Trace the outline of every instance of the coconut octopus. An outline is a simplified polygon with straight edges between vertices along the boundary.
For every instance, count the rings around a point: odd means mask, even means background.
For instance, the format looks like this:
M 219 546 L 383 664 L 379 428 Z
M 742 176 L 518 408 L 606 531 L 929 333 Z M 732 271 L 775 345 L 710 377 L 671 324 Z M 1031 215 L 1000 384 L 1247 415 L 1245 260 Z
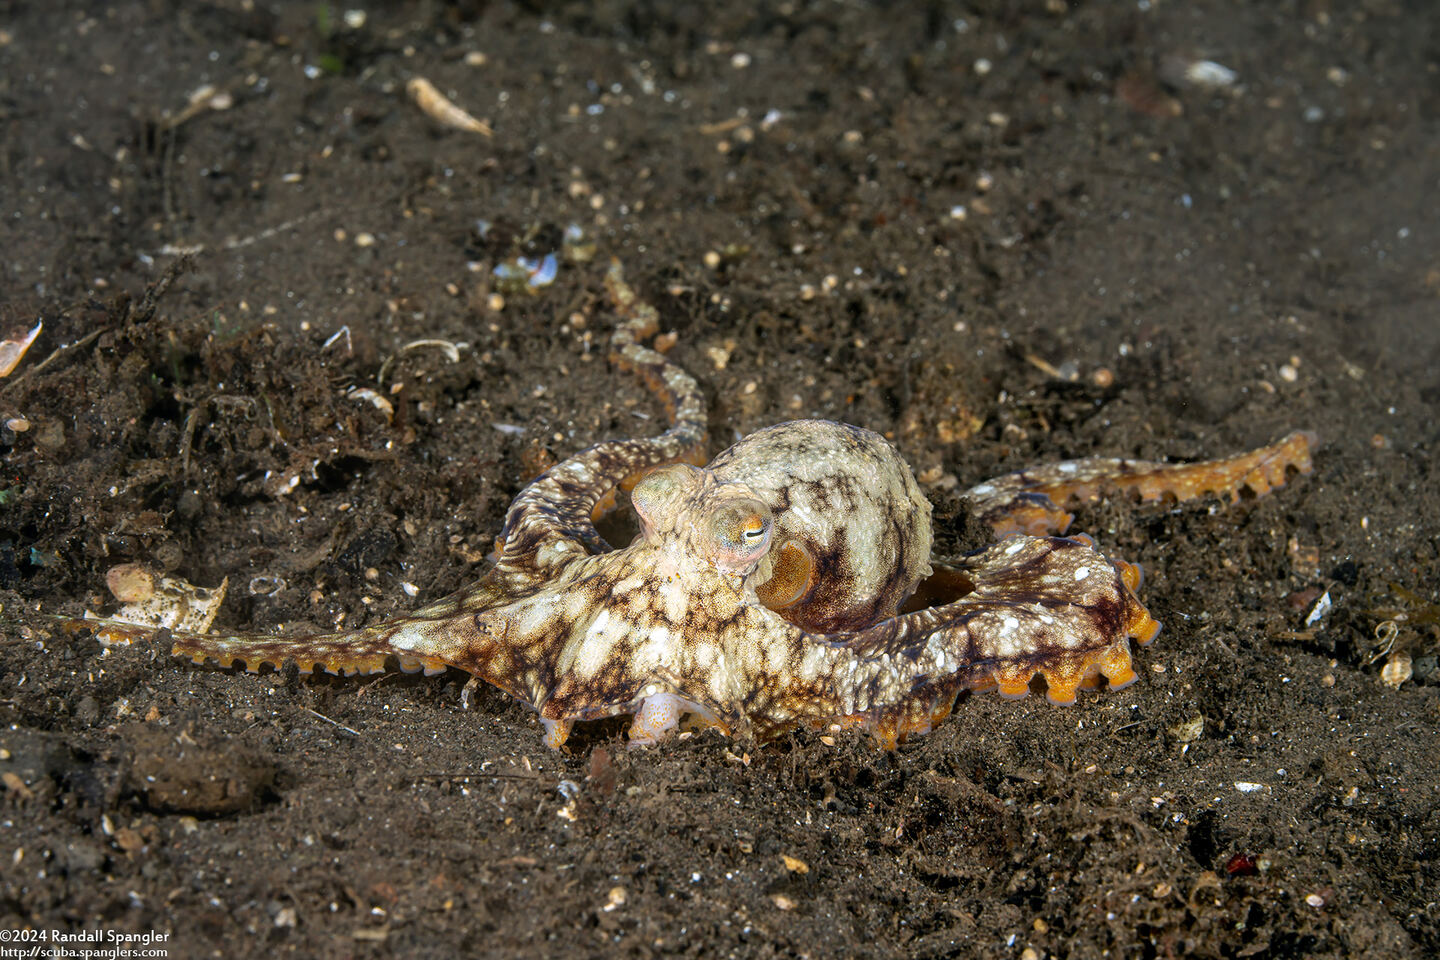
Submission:
M 1004 697 L 1023 697 L 1041 678 L 1052 703 L 1071 704 L 1079 688 L 1134 682 L 1129 642 L 1149 643 L 1161 629 L 1137 597 L 1139 568 L 1104 556 L 1087 536 L 1062 537 L 1072 518 L 1064 507 L 1119 491 L 1144 500 L 1264 494 L 1310 466 L 1311 435 L 1299 432 L 1265 448 L 1214 462 L 1184 465 L 1090 458 L 1045 465 L 978 484 L 966 494 L 977 516 L 1003 539 L 951 564 L 932 560 L 931 507 L 897 450 L 870 430 L 820 419 L 781 423 L 752 434 L 705 464 L 706 411 L 697 381 L 643 342 L 658 329 L 656 310 L 638 299 L 614 264 L 605 281 L 619 322 L 611 342 L 611 360 L 639 374 L 666 406 L 670 427 L 659 437 L 602 442 L 552 467 L 519 492 L 505 517 L 493 566 L 477 583 L 399 619 L 340 633 L 304 636 L 174 634 L 173 654 L 258 671 L 265 663 L 345 674 L 458 668 L 501 689 L 537 710 L 549 747 L 563 746 L 574 723 L 632 713 L 631 743 L 654 744 L 686 716 L 729 734 L 768 738 L 794 727 L 863 726 L 888 748 L 947 717 L 961 690 L 994 688 Z M 640 531 L 629 546 L 613 550 L 597 531 L 595 520 L 614 505 L 616 490 L 628 490 Z M 108 622 L 98 631 L 108 640 L 133 639 L 135 628 Z

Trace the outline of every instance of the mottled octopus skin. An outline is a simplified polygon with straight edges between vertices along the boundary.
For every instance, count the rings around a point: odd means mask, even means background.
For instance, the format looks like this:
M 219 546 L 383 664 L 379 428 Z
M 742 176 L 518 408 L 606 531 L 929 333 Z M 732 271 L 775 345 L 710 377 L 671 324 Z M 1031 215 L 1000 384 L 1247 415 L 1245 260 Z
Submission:
M 931 563 L 931 509 L 902 458 L 884 438 L 861 428 L 819 420 L 785 422 L 748 436 L 702 468 L 706 409 L 694 379 L 641 342 L 656 330 L 655 310 L 637 299 L 614 264 L 605 281 L 620 322 L 611 342 L 611 359 L 641 376 L 666 405 L 671 427 L 656 438 L 602 442 L 553 467 L 522 490 L 504 518 L 495 566 L 477 583 L 406 616 L 362 629 L 313 637 L 175 635 L 173 654 L 257 670 L 265 663 L 345 674 L 380 672 L 393 660 L 404 670 L 459 668 L 536 708 L 551 746 L 562 746 L 574 722 L 632 713 L 631 742 L 653 743 L 688 713 L 733 735 L 769 737 L 796 726 L 863 725 L 887 747 L 944 719 L 961 690 L 995 688 L 1004 696 L 1024 696 L 1038 673 L 1052 702 L 1067 703 L 1102 676 L 1114 687 L 1133 681 L 1128 639 L 1149 642 L 1160 629 L 1136 597 L 1139 569 L 1104 557 L 1087 537 L 1059 538 L 1071 520 L 1063 506 L 1117 490 L 1142 497 L 1261 494 L 1285 482 L 1287 469 L 1309 472 L 1310 434 L 1295 434 L 1270 447 L 1212 463 L 1186 466 L 1094 458 L 1038 467 L 976 485 L 968 493 L 978 515 L 1006 539 L 950 564 Z M 593 525 L 618 488 L 630 489 L 642 532 L 628 547 L 612 550 Z M 98 629 L 104 639 L 128 639 L 138 629 L 111 622 Z M 918 586 L 930 605 L 899 613 Z

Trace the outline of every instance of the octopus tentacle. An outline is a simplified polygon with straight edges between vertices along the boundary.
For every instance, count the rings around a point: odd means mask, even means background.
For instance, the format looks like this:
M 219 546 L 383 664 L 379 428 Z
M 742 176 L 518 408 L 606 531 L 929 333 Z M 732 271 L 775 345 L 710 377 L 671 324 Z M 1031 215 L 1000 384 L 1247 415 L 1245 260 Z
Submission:
M 594 527 L 594 518 L 616 487 L 628 488 L 650 468 L 676 460 L 703 464 L 706 439 L 706 410 L 702 392 L 693 377 L 642 342 L 658 330 L 657 312 L 639 299 L 625 281 L 618 261 L 613 261 L 606 275 L 606 287 L 620 322 L 611 338 L 610 358 L 618 367 L 634 372 L 663 401 L 669 423 L 667 431 L 653 438 L 601 442 L 575 455 L 540 475 L 518 495 L 509 509 L 500 536 L 503 546 L 497 567 L 511 576 L 527 579 L 542 577 L 578 556 L 609 549 Z
M 1247 490 L 1257 498 L 1286 483 L 1290 470 L 1306 475 L 1312 471 L 1311 450 L 1319 444 L 1316 434 L 1299 430 L 1266 447 L 1222 459 L 1190 464 L 1178 464 L 1108 458 L 1089 458 L 1043 465 L 986 481 L 966 491 L 977 517 L 990 525 L 998 535 L 1064 533 L 1073 516 L 1064 509 L 1068 504 L 1094 502 L 1111 489 L 1136 496 L 1142 501 L 1152 501 L 1168 496 L 1182 502 L 1211 493 L 1235 503 Z
M 963 689 L 997 689 L 1002 696 L 1023 697 L 1037 673 L 1045 679 L 1052 703 L 1072 704 L 1077 688 L 1102 675 L 1116 688 L 1134 680 L 1127 639 L 1150 643 L 1161 629 L 1131 590 L 1126 574 L 1083 540 L 1025 537 L 1010 538 L 967 559 L 960 567 L 972 590 L 949 604 L 896 616 L 860 632 L 805 637 L 803 683 L 790 682 L 783 690 L 759 685 L 767 693 L 753 705 L 760 715 L 862 723 L 883 741 L 912 732 L 923 732 L 949 712 L 956 695 Z

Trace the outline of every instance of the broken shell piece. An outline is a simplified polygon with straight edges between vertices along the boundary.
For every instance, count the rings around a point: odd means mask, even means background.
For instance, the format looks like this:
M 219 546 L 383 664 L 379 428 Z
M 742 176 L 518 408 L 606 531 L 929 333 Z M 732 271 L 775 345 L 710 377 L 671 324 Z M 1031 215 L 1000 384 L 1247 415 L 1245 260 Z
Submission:
M 445 97 L 430 81 L 422 77 L 414 77 L 407 83 L 406 90 L 422 111 L 435 120 L 447 126 L 462 130 L 487 136 L 493 136 L 493 130 Z
M 191 633 L 203 633 L 209 628 L 218 612 L 228 589 L 228 577 L 215 589 L 197 587 L 179 578 L 151 576 L 151 585 L 147 596 L 140 578 L 130 570 L 115 577 L 123 588 L 134 588 L 143 598 L 126 603 L 106 620 L 152 628 L 164 628 Z M 104 645 L 130 644 L 137 635 L 121 629 L 109 630 L 102 625 L 94 635 Z M 107 586 L 120 597 L 112 578 L 116 568 L 107 573 Z M 102 619 L 87 611 L 84 617 L 89 620 Z M 138 564 L 121 565 L 141 569 Z
M 1413 666 L 1412 659 L 1409 653 L 1404 651 L 1393 651 L 1381 672 L 1381 680 L 1386 686 L 1397 690 L 1413 676 Z
M 367 400 L 386 416 L 387 421 L 393 421 L 394 413 L 394 408 L 388 399 L 369 387 L 353 388 L 345 395 L 351 400 Z
M 161 122 L 163 129 L 172 129 L 178 127 L 199 114 L 207 110 L 224 111 L 233 107 L 235 102 L 233 94 L 227 91 L 220 90 L 208 83 L 196 89 L 188 96 L 186 106 L 176 114 L 172 115 L 167 111 Z
M 1187 82 L 1196 86 L 1212 89 L 1222 88 L 1232 86 L 1237 82 L 1238 74 L 1233 70 L 1211 60 L 1198 60 L 1187 63 L 1184 70 L 1184 76 Z
M 555 253 L 550 253 L 541 258 L 533 258 L 518 256 L 497 265 L 492 272 L 497 288 L 506 293 L 533 292 L 553 284 L 558 272 L 558 262 Z
M 0 377 L 8 376 L 15 368 L 43 329 L 43 322 L 37 322 L 35 326 L 27 333 L 17 338 L 0 341 Z
M 465 345 L 455 343 L 441 339 L 420 339 L 404 344 L 400 349 L 399 353 L 406 353 L 412 350 L 425 347 L 432 347 L 440 349 L 451 363 L 458 363 L 460 359 L 459 347 Z

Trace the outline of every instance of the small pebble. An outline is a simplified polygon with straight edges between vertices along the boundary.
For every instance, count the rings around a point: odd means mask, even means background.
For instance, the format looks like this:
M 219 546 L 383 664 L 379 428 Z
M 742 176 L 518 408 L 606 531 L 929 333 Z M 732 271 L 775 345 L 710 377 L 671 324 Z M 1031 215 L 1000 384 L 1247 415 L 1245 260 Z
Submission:
M 355 236 L 355 243 L 358 247 L 367 248 L 375 245 L 376 239 L 373 234 L 366 232 L 361 232 Z

